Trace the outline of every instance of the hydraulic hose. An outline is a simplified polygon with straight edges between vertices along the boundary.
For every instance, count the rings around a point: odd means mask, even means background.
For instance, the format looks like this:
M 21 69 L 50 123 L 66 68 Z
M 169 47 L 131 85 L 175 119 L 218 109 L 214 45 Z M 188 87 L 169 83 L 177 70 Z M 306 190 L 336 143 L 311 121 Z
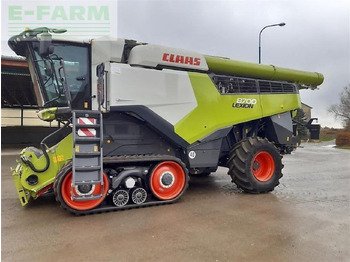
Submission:
M 67 122 L 64 126 L 52 133 L 47 136 L 41 141 L 40 146 L 41 150 L 42 150 L 46 160 L 46 165 L 43 169 L 39 169 L 35 168 L 35 166 L 30 161 L 26 161 L 26 163 L 34 172 L 38 173 L 42 173 L 46 171 L 49 168 L 50 164 L 50 160 L 48 155 L 46 151 L 47 145 L 46 147 L 45 141 L 52 136 L 58 133 L 70 124 L 70 122 Z

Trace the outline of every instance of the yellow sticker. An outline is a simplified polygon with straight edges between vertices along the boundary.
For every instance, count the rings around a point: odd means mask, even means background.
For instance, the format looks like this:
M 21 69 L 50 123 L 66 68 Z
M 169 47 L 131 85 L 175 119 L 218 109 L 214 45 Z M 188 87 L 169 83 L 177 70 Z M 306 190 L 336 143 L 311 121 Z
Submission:
M 64 161 L 64 155 L 57 155 L 59 156 L 54 156 L 52 159 L 54 164 L 55 163 Z
M 64 161 L 64 155 L 58 155 L 57 157 L 57 161 L 60 162 Z
M 75 148 L 75 152 L 79 152 L 80 150 L 79 146 L 76 146 Z

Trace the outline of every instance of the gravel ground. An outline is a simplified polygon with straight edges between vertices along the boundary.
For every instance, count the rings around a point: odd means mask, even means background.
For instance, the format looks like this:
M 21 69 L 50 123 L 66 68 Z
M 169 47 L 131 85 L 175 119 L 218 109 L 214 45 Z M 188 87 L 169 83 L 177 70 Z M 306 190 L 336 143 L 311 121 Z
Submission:
M 192 177 L 186 194 L 175 204 L 79 217 L 71 215 L 59 207 L 52 195 L 42 197 L 24 208 L 20 205 L 8 167 L 15 165 L 15 158 L 20 149 L 2 149 L 1 185 L 2 213 L 1 229 L 2 235 L 2 261 L 187 261 L 350 261 L 350 150 L 335 149 L 332 142 L 305 145 L 291 155 L 284 156 L 284 176 L 275 191 L 269 194 L 253 195 L 241 193 L 226 174 L 227 170 L 222 168 L 208 177 Z

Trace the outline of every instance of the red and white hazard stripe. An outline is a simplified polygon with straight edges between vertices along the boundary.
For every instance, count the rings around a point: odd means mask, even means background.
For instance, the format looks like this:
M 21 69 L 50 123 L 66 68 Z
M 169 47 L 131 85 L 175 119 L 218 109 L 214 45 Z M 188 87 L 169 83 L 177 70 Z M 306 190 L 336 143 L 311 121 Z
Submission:
M 81 136 L 87 136 L 89 137 L 96 136 L 96 129 L 92 128 L 79 128 L 78 131 L 78 135 Z M 86 125 L 87 126 L 96 124 L 96 119 L 94 118 L 83 117 L 79 117 L 78 120 L 78 124 L 82 125 Z

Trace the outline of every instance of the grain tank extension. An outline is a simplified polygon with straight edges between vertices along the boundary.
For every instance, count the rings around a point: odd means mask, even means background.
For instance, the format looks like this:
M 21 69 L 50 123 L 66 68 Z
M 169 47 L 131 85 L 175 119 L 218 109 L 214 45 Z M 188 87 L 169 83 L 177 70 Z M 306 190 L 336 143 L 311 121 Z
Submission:
M 40 148 L 30 147 L 23 149 L 12 173 L 21 204 L 25 206 L 32 200 L 53 191 L 57 200 L 64 209 L 76 214 L 83 214 L 170 203 L 178 200 L 188 187 L 189 176 L 207 175 L 216 171 L 219 166 L 228 167 L 228 174 L 237 186 L 248 193 L 263 193 L 273 191 L 282 176 L 282 155 L 292 152 L 300 143 L 293 120 L 300 103 L 299 88 L 313 89 L 322 84 L 324 78 L 321 74 L 243 62 L 223 58 L 208 56 L 195 52 L 137 42 L 133 40 L 106 38 L 81 40 L 53 37 L 66 31 L 43 27 L 26 31 L 9 39 L 9 45 L 18 55 L 26 57 L 40 110 L 37 116 L 44 121 L 58 120 L 63 127 L 42 140 Z

